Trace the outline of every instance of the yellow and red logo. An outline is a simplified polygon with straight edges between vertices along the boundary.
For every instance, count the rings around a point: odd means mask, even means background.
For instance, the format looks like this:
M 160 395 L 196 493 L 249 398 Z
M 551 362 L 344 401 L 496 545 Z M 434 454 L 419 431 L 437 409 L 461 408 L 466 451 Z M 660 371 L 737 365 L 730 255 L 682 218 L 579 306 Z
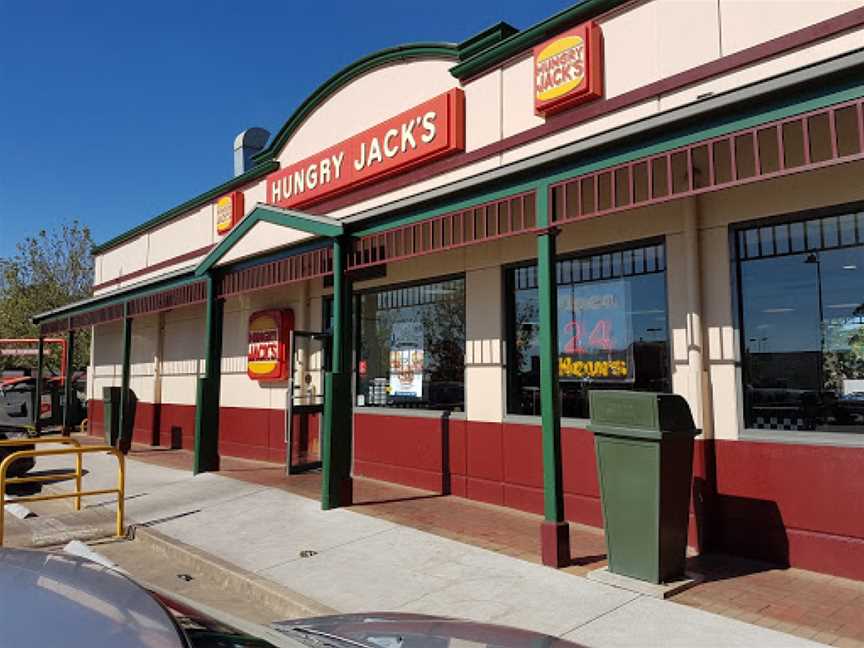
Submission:
M 223 196 L 216 202 L 215 209 L 215 221 L 216 231 L 219 236 L 223 235 L 230 231 L 233 227 L 243 216 L 244 204 L 244 195 L 242 191 L 235 191 L 227 195 Z
M 251 379 L 265 381 L 286 379 L 288 371 L 288 339 L 293 328 L 293 311 L 286 309 L 284 310 L 271 310 L 256 312 L 250 317 L 248 331 L 247 373 Z
M 571 29 L 561 35 L 534 48 L 535 110 L 537 114 L 546 115 L 601 96 L 602 92 L 602 34 L 599 27 L 594 22 L 588 22 Z

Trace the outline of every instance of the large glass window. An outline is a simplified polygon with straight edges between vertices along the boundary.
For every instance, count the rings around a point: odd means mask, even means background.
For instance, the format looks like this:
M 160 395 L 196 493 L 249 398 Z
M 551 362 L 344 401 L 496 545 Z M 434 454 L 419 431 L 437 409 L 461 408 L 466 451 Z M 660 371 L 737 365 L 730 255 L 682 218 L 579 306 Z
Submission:
M 556 265 L 558 312 L 558 354 L 562 417 L 588 418 L 588 390 L 609 388 L 660 391 L 671 391 L 665 277 L 665 249 L 663 244 L 652 244 L 559 260 Z M 510 269 L 507 274 L 508 316 L 508 414 L 540 415 L 538 297 L 536 265 Z
M 761 429 L 859 433 L 864 432 L 864 212 L 792 222 L 751 227 L 736 232 L 739 264 L 742 352 L 746 427 Z
M 465 299 L 465 280 L 460 277 L 416 285 L 363 293 L 359 297 L 359 337 L 357 406 L 398 407 L 461 411 L 464 407 Z

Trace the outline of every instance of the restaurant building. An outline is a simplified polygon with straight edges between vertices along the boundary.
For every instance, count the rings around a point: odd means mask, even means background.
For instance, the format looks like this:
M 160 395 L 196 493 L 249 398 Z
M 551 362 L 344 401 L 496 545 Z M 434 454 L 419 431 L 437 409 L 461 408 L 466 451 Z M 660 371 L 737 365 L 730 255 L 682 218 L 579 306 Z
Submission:
M 285 463 L 289 472 L 323 464 L 323 507 L 350 504 L 353 475 L 389 481 L 545 515 L 540 532 L 544 562 L 556 566 L 568 561 L 567 521 L 602 527 L 593 438 L 587 430 L 589 389 L 671 391 L 686 398 L 700 432 L 696 445 L 690 543 L 697 548 L 759 558 L 861 579 L 864 567 L 864 1 L 585 0 L 525 30 L 501 23 L 460 43 L 403 44 L 363 57 L 322 83 L 272 137 L 258 128 L 237 136 L 237 176 L 95 248 L 94 297 L 35 318 L 45 336 L 85 328 L 94 331 L 88 389 L 91 430 L 104 430 L 103 387 L 121 386 L 126 400 L 137 399 L 133 425 L 135 441 L 191 448 L 198 472 L 217 468 L 220 455 Z

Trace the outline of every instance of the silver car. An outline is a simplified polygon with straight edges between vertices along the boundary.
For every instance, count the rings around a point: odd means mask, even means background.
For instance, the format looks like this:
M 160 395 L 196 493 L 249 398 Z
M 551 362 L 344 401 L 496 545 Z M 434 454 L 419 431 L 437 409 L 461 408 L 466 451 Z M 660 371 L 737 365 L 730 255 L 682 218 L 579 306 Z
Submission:
M 338 615 L 276 622 L 269 627 L 249 623 L 203 607 L 176 596 L 145 588 L 120 572 L 77 556 L 29 550 L 1 549 L 0 557 L 0 648 L 60 646 L 67 648 L 309 648 L 433 648 L 485 646 L 507 648 L 537 647 L 550 648 L 577 648 L 575 644 L 553 637 L 516 629 L 432 616 L 396 613 L 370 613 Z

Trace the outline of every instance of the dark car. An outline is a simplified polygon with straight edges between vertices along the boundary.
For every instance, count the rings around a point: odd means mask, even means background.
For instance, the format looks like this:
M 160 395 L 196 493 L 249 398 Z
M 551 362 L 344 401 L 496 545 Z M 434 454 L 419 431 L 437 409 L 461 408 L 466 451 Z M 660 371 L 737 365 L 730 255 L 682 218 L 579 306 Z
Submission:
M 80 557 L 57 553 L 16 549 L 0 549 L 0 645 L 18 648 L 26 646 L 63 646 L 67 648 L 91 648 L 98 646 L 133 648 L 270 648 L 445 648 L 452 644 L 464 648 L 471 645 L 510 648 L 537 646 L 553 648 L 578 648 L 577 644 L 523 630 L 424 615 L 386 613 L 350 614 L 277 622 L 268 627 L 250 623 L 204 607 L 177 596 L 141 586 L 123 573 Z

